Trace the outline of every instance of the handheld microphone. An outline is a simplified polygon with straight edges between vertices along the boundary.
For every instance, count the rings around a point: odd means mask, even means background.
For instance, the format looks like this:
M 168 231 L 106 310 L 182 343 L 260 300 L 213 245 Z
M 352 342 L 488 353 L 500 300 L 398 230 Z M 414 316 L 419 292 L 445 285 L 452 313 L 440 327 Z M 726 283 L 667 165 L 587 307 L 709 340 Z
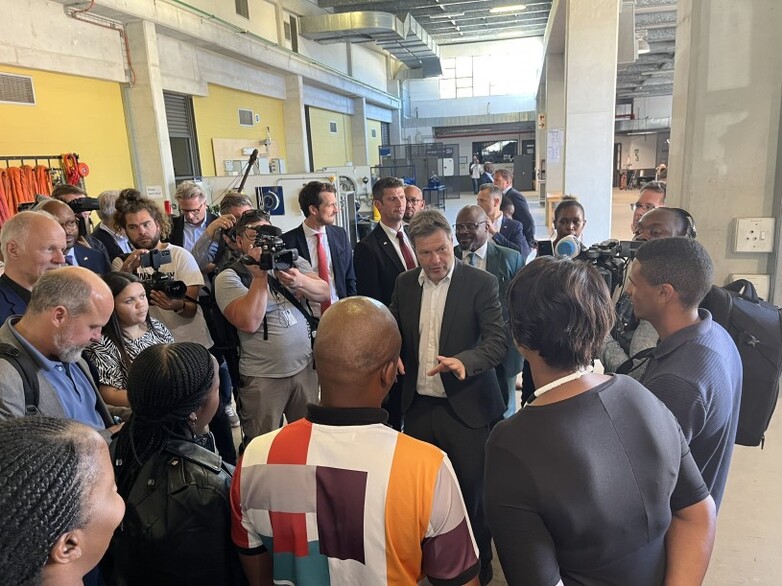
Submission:
M 566 258 L 575 259 L 581 252 L 581 243 L 578 238 L 572 235 L 567 235 L 557 242 L 554 248 L 554 256 L 560 258 Z

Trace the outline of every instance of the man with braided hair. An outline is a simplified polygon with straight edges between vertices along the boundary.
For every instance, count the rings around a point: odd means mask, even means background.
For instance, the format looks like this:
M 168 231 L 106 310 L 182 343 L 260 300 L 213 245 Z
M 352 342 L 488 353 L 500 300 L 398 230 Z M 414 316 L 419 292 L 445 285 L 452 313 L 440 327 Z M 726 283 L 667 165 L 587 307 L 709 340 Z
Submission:
M 132 410 L 130 421 L 119 433 L 111 447 L 119 494 L 126 499 L 128 512 L 121 528 L 117 531 L 101 568 L 108 584 L 207 584 L 215 586 L 241 583 L 241 567 L 230 540 L 229 489 L 234 468 L 223 462 L 215 450 L 214 438 L 205 430 L 219 406 L 217 361 L 202 345 L 186 342 L 151 346 L 140 353 L 128 371 L 128 397 Z
M 0 573 L 4 584 L 48 584 L 69 585 L 82 584 L 82 580 L 97 564 L 106 550 L 114 530 L 122 520 L 124 503 L 115 490 L 114 479 L 106 443 L 94 430 L 73 421 L 43 417 L 26 417 L 0 423 L 0 517 L 3 521 L 0 531 Z
M 8 359 L 0 360 L 0 419 L 26 416 L 31 409 L 41 415 L 75 420 L 105 432 L 107 439 L 114 430 L 112 418 L 98 392 L 86 362 L 81 357 L 81 353 L 89 344 L 100 340 L 102 326 L 106 324 L 113 310 L 113 298 L 110 290 L 100 277 L 88 269 L 79 267 L 68 267 L 49 272 L 40 277 L 33 287 L 30 302 L 24 315 L 10 317 L 0 329 L 0 342 L 11 346 L 27 357 L 35 367 L 39 390 L 37 405 L 26 405 L 25 380 Z

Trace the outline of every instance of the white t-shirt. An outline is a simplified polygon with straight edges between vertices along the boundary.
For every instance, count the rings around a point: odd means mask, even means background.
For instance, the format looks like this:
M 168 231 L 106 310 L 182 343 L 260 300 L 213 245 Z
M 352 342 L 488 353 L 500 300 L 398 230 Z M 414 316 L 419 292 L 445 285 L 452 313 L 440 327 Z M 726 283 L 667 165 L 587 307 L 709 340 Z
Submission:
M 176 342 L 192 342 L 201 344 L 207 348 L 211 348 L 214 344 L 209 332 L 201 307 L 197 306 L 196 314 L 192 318 L 187 318 L 174 312 L 150 305 L 150 315 L 164 324 L 171 332 Z M 203 276 L 192 254 L 183 248 L 172 244 L 168 244 L 161 250 L 167 250 L 171 252 L 171 262 L 161 265 L 160 271 L 166 273 L 173 273 L 174 279 L 182 281 L 189 287 L 195 285 L 204 286 Z M 123 261 L 118 257 L 112 263 L 112 267 L 115 271 L 120 269 Z M 150 275 L 154 272 L 152 268 L 141 268 L 136 271 L 138 275 L 144 272 Z

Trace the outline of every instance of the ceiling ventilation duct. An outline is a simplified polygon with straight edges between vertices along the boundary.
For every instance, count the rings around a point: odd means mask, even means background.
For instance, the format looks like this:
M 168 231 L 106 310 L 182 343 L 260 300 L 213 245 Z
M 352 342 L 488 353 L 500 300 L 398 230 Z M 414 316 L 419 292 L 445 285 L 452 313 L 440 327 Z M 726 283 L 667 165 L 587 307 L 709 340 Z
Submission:
M 342 42 L 360 43 L 374 41 L 382 48 L 411 69 L 420 69 L 423 77 L 440 76 L 442 72 L 438 46 L 409 13 L 402 21 L 395 14 L 373 11 L 363 11 L 300 17 L 300 34 L 305 38 L 326 44 Z

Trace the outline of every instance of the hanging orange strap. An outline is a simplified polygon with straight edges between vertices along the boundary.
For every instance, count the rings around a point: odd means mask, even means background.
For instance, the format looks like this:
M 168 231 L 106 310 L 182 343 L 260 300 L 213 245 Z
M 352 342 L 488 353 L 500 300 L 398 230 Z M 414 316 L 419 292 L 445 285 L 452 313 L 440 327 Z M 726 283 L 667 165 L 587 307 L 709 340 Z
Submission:
M 35 193 L 38 194 L 49 196 L 51 195 L 52 187 L 51 177 L 49 172 L 49 168 L 43 165 L 39 165 L 33 168 L 35 180 Z

